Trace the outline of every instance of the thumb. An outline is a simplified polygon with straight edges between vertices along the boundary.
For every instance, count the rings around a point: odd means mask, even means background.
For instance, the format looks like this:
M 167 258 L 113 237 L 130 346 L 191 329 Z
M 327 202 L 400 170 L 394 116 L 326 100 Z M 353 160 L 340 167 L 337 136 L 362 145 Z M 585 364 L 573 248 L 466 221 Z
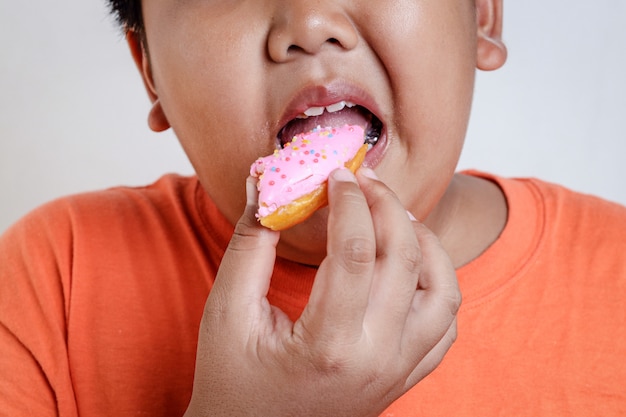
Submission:
M 247 203 L 243 214 L 236 225 L 234 233 L 222 259 L 211 294 L 219 298 L 230 306 L 249 306 L 251 302 L 256 302 L 265 297 L 268 292 L 276 255 L 276 246 L 278 242 L 279 233 L 264 227 L 258 222 L 255 216 L 257 208 L 257 199 L 256 178 L 248 177 L 246 184 Z

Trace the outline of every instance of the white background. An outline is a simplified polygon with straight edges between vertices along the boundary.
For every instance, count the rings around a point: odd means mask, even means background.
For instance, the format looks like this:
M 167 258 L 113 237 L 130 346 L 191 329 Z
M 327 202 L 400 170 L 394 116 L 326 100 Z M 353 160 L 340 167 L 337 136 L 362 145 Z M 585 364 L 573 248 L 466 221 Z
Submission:
M 121 35 L 106 12 L 104 0 L 20 1 L 0 0 L 0 232 L 32 208 L 57 196 L 121 184 L 139 185 L 151 182 L 166 172 L 193 173 L 190 166 L 171 132 L 156 135 L 148 130 L 146 123 L 148 100 Z M 479 73 L 475 104 L 466 146 L 459 168 L 476 168 L 509 176 L 536 176 L 626 204 L 626 0 L 515 0 L 505 2 L 505 39 L 509 47 L 509 61 L 503 69 L 492 73 Z

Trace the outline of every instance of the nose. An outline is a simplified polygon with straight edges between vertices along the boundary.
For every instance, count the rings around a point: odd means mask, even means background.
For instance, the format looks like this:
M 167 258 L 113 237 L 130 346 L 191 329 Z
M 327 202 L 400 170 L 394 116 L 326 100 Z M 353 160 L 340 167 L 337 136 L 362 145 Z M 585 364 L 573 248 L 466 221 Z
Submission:
M 358 44 L 359 38 L 358 33 L 353 23 L 338 3 L 342 3 L 335 0 L 287 0 L 280 3 L 276 10 L 275 17 L 268 36 L 268 52 L 271 59 L 276 62 L 287 62 L 302 54 L 313 55 L 318 53 L 325 48 L 336 48 L 346 50 L 352 49 Z

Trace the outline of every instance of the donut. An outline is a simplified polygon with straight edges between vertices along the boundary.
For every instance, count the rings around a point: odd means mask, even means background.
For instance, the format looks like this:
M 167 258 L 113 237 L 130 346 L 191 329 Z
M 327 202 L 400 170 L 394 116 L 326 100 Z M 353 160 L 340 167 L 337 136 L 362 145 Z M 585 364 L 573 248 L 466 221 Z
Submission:
M 297 134 L 281 149 L 274 150 L 274 154 L 259 158 L 251 165 L 250 174 L 258 179 L 259 202 L 256 216 L 262 225 L 273 230 L 283 230 L 302 222 L 311 216 L 316 210 L 327 205 L 327 181 L 330 174 L 335 169 L 345 167 L 355 172 L 364 160 L 368 148 L 364 141 L 364 128 L 356 125 L 346 125 L 342 127 L 318 127 L 308 132 Z

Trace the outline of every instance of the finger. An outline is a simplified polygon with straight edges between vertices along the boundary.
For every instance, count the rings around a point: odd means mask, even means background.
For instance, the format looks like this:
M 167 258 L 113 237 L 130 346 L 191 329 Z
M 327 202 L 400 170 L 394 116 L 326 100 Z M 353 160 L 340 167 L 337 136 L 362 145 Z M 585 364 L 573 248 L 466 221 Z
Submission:
M 432 372 L 442 361 L 456 340 L 457 336 L 457 321 L 455 318 L 444 335 L 430 351 L 426 355 L 413 370 L 407 379 L 404 389 L 405 392 L 411 388 Z
M 329 207 L 327 256 L 320 266 L 312 290 L 308 304 L 301 318 L 301 324 L 305 326 L 307 332 L 324 340 L 357 338 L 361 337 L 363 316 L 367 307 L 371 282 L 376 256 L 375 238 L 369 208 L 353 174 L 348 170 L 342 169 L 333 171 L 330 177 L 328 191 Z
M 366 321 L 368 328 L 388 342 L 391 336 L 395 334 L 395 340 L 399 341 L 417 287 L 418 277 L 422 261 L 418 240 L 408 215 L 395 193 L 379 180 L 371 170 L 361 169 L 357 176 L 371 211 L 375 231 L 377 251 L 377 260 L 374 280 L 372 284 L 369 307 Z
M 249 177 L 246 183 L 247 203 L 243 214 L 236 225 L 234 233 L 222 259 L 211 294 L 215 298 L 219 298 L 221 302 L 238 309 L 246 310 L 251 302 L 257 302 L 265 297 L 268 291 L 276 255 L 276 245 L 280 234 L 260 225 L 255 216 L 257 208 L 257 200 L 256 179 Z
M 402 351 L 408 354 L 407 359 L 417 361 L 433 348 L 445 335 L 455 319 L 461 303 L 461 295 L 458 285 L 454 268 L 447 254 L 434 234 L 421 223 L 413 222 L 423 256 L 423 262 L 419 277 L 418 288 L 414 296 L 403 334 Z M 413 355 L 413 360 L 409 357 Z

